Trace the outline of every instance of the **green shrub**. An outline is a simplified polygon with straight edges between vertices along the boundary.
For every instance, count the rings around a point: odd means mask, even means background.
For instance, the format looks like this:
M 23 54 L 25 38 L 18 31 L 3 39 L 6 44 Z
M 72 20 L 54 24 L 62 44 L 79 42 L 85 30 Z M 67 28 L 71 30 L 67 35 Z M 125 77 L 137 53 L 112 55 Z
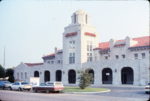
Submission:
M 87 87 L 91 85 L 92 75 L 86 71 L 82 71 L 79 78 L 79 86 L 81 89 L 85 89 Z

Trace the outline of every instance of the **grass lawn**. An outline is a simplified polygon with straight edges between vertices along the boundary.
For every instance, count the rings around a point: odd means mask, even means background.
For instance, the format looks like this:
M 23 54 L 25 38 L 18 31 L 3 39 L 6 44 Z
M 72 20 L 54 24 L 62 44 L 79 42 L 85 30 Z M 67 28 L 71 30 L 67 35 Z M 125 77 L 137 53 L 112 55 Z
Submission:
M 79 87 L 65 87 L 64 92 L 100 92 L 110 90 L 106 88 L 88 88 L 88 87 L 84 89 L 80 89 Z

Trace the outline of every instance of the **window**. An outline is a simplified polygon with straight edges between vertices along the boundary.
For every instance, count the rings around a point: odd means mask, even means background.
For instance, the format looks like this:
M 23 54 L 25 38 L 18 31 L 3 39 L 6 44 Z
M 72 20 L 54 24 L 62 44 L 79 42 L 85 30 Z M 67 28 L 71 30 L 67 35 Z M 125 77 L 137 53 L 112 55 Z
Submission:
M 87 41 L 87 61 L 92 61 L 93 60 L 92 53 L 93 50 L 92 41 Z
M 75 44 L 75 41 L 72 41 L 73 44 Z
M 108 58 L 108 56 L 105 56 L 106 61 Z
M 25 72 L 25 79 L 27 79 L 27 72 Z
M 62 62 L 59 60 L 56 62 L 59 64 Z
M 51 64 L 54 64 L 54 61 L 51 61 Z
M 146 58 L 145 57 L 145 53 L 142 53 L 142 59 Z
M 88 23 L 87 20 L 88 22 L 87 18 L 88 16 L 86 14 L 86 24 Z
M 92 41 L 87 41 L 87 51 L 90 51 L 91 52 L 93 48 L 92 43 Z
M 138 59 L 138 54 L 136 52 L 134 55 L 135 60 L 136 59 Z
M 21 79 L 23 79 L 23 73 L 21 71 Z
M 17 73 L 17 78 L 19 81 L 19 73 Z
M 125 57 L 124 53 L 122 56 L 123 60 Z
M 74 49 L 75 47 L 75 40 L 73 40 L 69 41 L 70 45 L 69 44 L 70 49 Z
M 87 53 L 87 61 L 92 61 L 93 57 L 92 59 L 92 53 Z
M 48 64 L 50 64 L 50 61 L 47 61 Z
M 76 14 L 74 14 L 74 25 L 76 22 Z
M 69 53 L 69 64 L 71 64 L 75 63 L 75 53 Z
M 120 56 L 116 55 L 116 59 L 119 59 L 119 57 Z

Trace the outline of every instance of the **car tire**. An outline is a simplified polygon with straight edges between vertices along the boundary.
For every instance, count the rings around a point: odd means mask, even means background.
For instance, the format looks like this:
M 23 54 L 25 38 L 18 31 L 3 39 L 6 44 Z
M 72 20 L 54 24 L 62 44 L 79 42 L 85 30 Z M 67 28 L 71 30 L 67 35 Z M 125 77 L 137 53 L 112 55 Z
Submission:
M 5 90 L 5 87 L 3 85 L 2 89 Z
M 9 86 L 9 90 L 12 90 L 11 86 L 10 88 Z
M 37 90 L 35 89 L 32 90 L 34 91 L 32 92 L 37 93 Z
M 22 88 L 19 88 L 19 91 L 22 91 Z
M 47 90 L 46 89 L 46 93 L 49 93 L 51 91 Z

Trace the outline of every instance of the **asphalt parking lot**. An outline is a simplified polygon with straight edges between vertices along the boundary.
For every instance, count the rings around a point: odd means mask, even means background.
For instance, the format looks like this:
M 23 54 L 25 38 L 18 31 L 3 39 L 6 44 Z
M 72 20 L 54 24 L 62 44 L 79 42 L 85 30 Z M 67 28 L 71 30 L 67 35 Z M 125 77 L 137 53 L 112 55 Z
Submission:
M 0 90 L 0 99 L 3 101 L 147 101 L 149 96 L 150 95 L 146 94 L 145 95 L 144 88 L 140 87 L 108 87 L 103 86 L 104 88 L 108 88 L 111 89 L 111 92 L 101 93 L 88 93 L 80 94 L 58 93 L 48 93 L 50 94 L 42 93 L 34 93 L 26 91 L 22 92 L 16 91 Z

